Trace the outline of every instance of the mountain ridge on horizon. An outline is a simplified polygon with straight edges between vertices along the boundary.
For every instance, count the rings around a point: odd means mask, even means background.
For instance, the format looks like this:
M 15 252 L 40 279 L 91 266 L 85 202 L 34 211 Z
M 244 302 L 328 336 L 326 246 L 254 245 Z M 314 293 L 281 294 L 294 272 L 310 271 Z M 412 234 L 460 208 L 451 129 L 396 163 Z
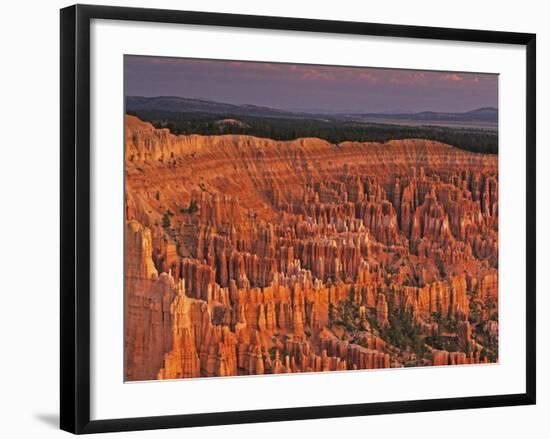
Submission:
M 281 117 L 324 117 L 347 118 L 368 117 L 379 118 L 425 120 L 460 120 L 494 122 L 498 122 L 498 109 L 491 106 L 486 106 L 460 112 L 424 110 L 420 111 L 339 111 L 330 112 L 312 109 L 308 110 L 284 109 L 253 104 L 235 104 L 199 98 L 193 98 L 178 96 L 126 96 L 126 111 L 163 111 L 216 113 L 246 116 Z

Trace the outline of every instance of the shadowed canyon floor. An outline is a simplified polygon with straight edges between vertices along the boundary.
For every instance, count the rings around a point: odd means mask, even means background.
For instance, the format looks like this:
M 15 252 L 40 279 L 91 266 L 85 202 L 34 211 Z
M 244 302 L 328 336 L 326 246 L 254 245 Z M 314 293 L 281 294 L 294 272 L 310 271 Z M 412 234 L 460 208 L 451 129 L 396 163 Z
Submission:
M 285 141 L 234 135 L 210 136 L 175 136 L 166 129 L 158 129 L 132 116 L 126 116 L 125 327 L 125 380 L 141 380 L 481 363 L 498 362 L 498 156 L 471 153 L 429 140 L 398 140 L 383 144 L 347 142 L 336 145 L 314 138 Z

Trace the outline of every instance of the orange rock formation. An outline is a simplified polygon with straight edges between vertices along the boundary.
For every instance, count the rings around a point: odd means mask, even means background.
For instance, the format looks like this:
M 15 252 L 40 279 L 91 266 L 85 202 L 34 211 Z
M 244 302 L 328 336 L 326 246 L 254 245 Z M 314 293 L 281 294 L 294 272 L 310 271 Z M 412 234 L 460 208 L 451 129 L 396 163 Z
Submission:
M 284 142 L 245 136 L 178 136 L 126 115 L 125 379 L 141 380 L 362 369 L 430 365 L 467 364 L 498 361 L 498 193 L 497 156 L 470 153 L 435 142 L 423 140 L 391 141 L 385 144 L 346 142 L 336 145 L 315 138 Z

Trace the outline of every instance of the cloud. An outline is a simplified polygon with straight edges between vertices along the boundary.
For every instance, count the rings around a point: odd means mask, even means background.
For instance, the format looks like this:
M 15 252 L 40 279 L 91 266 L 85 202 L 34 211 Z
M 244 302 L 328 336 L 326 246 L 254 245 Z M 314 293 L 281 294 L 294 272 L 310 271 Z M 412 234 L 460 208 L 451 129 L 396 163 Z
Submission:
M 368 109 L 372 110 L 401 108 L 447 110 L 495 105 L 498 94 L 498 75 L 494 74 L 383 68 L 280 63 L 264 61 L 226 60 L 136 56 L 126 55 L 125 62 L 129 94 L 142 95 L 174 95 L 198 97 L 226 102 L 249 103 L 284 108 L 310 107 L 317 108 Z
M 464 79 L 461 75 L 454 73 L 449 73 L 441 76 L 441 79 L 442 81 L 459 82 L 463 81 Z
M 420 84 L 424 82 L 428 79 L 428 75 L 424 72 L 420 71 L 396 70 L 387 71 L 385 72 L 389 72 L 389 83 L 397 85 L 409 85 Z

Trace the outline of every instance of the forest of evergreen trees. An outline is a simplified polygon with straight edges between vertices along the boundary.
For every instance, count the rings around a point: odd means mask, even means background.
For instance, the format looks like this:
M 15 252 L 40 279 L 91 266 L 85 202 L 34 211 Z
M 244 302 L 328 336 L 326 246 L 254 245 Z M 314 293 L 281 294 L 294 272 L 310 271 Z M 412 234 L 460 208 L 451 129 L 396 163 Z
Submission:
M 415 126 L 387 124 L 366 123 L 334 118 L 286 118 L 243 116 L 234 116 L 230 114 L 192 113 L 140 110 L 127 112 L 149 122 L 158 128 L 167 128 L 175 134 L 201 134 L 205 135 L 240 134 L 270 138 L 276 140 L 289 140 L 305 137 L 317 137 L 336 144 L 345 141 L 369 141 L 384 142 L 397 139 L 418 138 L 439 141 L 468 151 L 494 154 L 498 154 L 498 131 L 485 129 L 432 126 Z M 222 119 L 236 119 L 243 124 L 219 124 Z

